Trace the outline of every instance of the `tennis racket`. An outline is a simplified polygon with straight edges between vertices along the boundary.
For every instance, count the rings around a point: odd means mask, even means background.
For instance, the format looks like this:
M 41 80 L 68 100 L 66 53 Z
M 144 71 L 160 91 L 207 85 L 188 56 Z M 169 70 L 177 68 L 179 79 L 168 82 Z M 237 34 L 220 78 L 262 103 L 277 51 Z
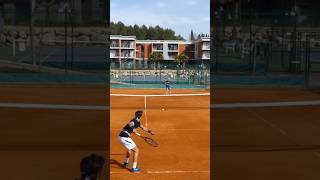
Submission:
M 154 147 L 158 147 L 158 143 L 156 141 L 149 137 L 139 136 L 144 139 L 145 142 Z

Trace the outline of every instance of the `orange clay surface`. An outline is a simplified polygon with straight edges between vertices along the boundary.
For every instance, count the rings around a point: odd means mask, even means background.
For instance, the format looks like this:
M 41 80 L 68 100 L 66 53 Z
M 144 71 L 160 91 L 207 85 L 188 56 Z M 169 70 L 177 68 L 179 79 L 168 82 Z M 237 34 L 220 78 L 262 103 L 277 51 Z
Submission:
M 132 135 L 133 140 L 135 141 L 140 150 L 140 155 L 138 165 L 141 169 L 141 173 L 133 174 L 127 169 L 121 166 L 124 159 L 126 150 L 118 140 L 118 135 L 120 131 L 128 121 L 132 119 L 135 111 L 140 109 L 144 110 L 144 97 L 119 97 L 111 96 L 110 102 L 111 108 L 110 133 L 110 172 L 111 180 L 125 180 L 129 179 L 133 180 L 144 179 L 149 180 L 153 179 L 178 180 L 210 180 L 210 111 L 209 107 L 210 96 L 174 97 L 147 97 L 147 116 L 143 116 L 141 122 L 146 125 L 156 133 L 153 137 L 158 143 L 160 147 L 151 147 L 135 135 Z M 139 90 L 117 89 L 112 89 L 110 93 L 119 94 L 164 94 L 165 90 L 151 90 L 143 89 Z M 206 93 L 209 91 L 199 90 L 175 90 L 171 92 L 174 94 L 179 93 L 187 94 L 196 93 Z M 139 132 L 146 135 L 142 129 L 138 129 Z
M 320 179 L 319 166 L 320 168 L 320 105 L 311 106 L 252 108 L 213 109 L 212 114 L 212 138 L 213 179 L 230 180 L 242 179 L 249 180 L 308 180 L 315 180 Z M 213 103 L 263 102 L 294 101 L 320 100 L 320 94 L 297 88 L 214 88 Z
M 80 175 L 80 170 L 79 165 L 82 158 L 92 153 L 97 153 L 105 155 L 107 153 L 106 126 L 106 119 L 107 111 L 85 110 L 27 109 L 21 108 L 0 108 L 1 119 L 0 124 L 0 159 L 1 179 L 14 180 L 18 179 L 31 180 L 72 180 Z M 104 87 L 94 86 L 24 86 L 0 86 L 0 102 L 14 103 L 32 103 L 55 104 L 101 105 L 106 104 L 106 93 Z M 103 177 L 106 176 L 104 172 Z

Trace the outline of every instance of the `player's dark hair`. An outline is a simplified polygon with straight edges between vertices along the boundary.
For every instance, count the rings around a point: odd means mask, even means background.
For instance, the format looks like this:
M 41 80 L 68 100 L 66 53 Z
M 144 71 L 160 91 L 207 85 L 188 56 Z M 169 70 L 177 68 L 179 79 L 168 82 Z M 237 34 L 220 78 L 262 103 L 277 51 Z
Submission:
M 143 111 L 139 110 L 140 111 L 136 111 L 135 114 L 135 118 L 139 118 L 140 119 L 143 114 Z
M 80 179 L 88 179 L 93 180 L 97 179 L 98 175 L 99 177 L 101 173 L 104 166 L 105 160 L 103 156 L 95 154 L 91 154 L 90 156 L 87 156 L 82 159 L 80 165 L 81 174 L 81 178 L 77 178 Z

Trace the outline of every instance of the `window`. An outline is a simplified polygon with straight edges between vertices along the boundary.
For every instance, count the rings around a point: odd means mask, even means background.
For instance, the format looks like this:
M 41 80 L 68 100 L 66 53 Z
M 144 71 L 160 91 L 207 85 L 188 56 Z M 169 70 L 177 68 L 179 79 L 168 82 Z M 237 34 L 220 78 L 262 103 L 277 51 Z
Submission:
M 177 51 L 178 49 L 178 44 L 168 44 L 168 49 L 171 51 Z

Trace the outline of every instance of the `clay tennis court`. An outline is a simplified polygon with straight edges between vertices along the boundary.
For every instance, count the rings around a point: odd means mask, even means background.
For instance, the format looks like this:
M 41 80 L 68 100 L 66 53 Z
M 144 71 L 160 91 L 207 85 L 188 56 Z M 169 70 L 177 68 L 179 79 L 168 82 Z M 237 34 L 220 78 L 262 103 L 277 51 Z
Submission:
M 211 102 L 213 127 L 212 142 L 213 174 L 215 179 L 232 180 L 236 179 L 257 180 L 283 179 L 298 180 L 304 179 L 313 180 L 320 179 L 319 169 L 320 165 L 320 123 L 319 119 L 320 103 L 320 93 L 308 91 L 302 88 L 230 88 L 215 88 L 213 98 Z
M 112 180 L 131 179 L 179 179 L 183 180 L 206 179 L 210 179 L 210 99 L 209 95 L 201 96 L 164 96 L 164 89 L 112 89 L 111 94 L 127 94 L 124 96 L 111 95 L 110 104 L 111 111 L 110 128 L 110 176 Z M 142 118 L 142 125 L 147 123 L 147 127 L 153 130 L 157 134 L 151 137 L 160 145 L 157 147 L 152 147 L 134 135 L 132 135 L 134 140 L 140 149 L 140 155 L 138 165 L 141 169 L 140 173 L 134 174 L 121 165 L 125 156 L 125 148 L 118 141 L 118 134 L 126 123 L 133 118 L 134 112 L 139 109 L 145 110 L 145 96 L 129 96 L 131 95 L 148 95 L 146 98 L 146 107 L 147 113 Z M 202 90 L 176 90 L 171 93 L 176 94 L 199 94 L 208 93 L 208 91 Z M 146 135 L 143 131 L 138 129 L 138 131 Z M 160 95 L 154 97 L 149 95 Z
M 1 179 L 44 179 L 48 180 L 67 179 L 74 179 L 80 175 L 80 162 L 82 158 L 92 153 L 96 153 L 106 156 L 108 147 L 107 140 L 106 119 L 108 111 L 101 106 L 106 108 L 107 98 L 104 86 L 71 86 L 52 85 L 48 86 L 30 85 L 24 85 L 6 86 L 2 85 L 0 88 L 0 112 L 1 116 L 0 127 L 0 159 Z M 103 178 L 106 175 L 104 170 Z

